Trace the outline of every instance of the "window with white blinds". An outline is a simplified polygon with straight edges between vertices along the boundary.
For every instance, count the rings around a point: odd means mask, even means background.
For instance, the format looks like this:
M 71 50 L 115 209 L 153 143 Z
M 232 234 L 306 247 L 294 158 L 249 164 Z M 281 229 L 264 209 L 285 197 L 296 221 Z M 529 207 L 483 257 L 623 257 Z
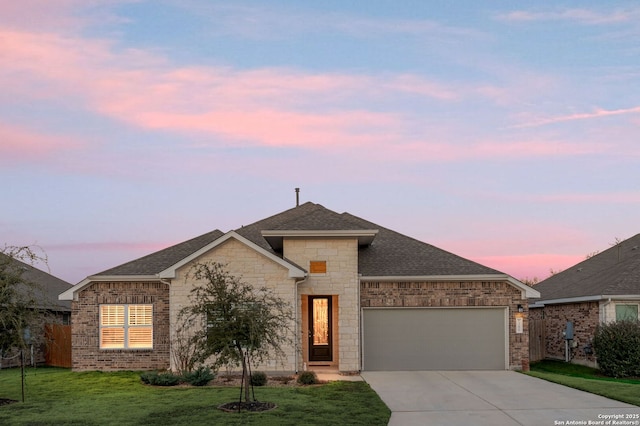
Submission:
M 100 349 L 151 349 L 153 346 L 153 305 L 110 305 L 100 305 Z

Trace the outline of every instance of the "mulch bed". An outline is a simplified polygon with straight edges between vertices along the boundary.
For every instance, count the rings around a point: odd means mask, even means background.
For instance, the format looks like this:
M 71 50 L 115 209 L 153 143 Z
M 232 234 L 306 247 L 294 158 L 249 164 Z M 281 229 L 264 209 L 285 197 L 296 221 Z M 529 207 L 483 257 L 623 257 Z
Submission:
M 260 402 L 256 401 L 250 402 L 240 402 L 236 401 L 223 404 L 217 407 L 221 410 L 228 412 L 248 411 L 255 412 L 261 412 L 271 410 L 277 407 L 275 403 L 269 402 Z
M 271 402 L 264 402 L 256 401 L 244 402 L 233 401 L 217 406 L 220 410 L 231 413 L 242 411 L 257 412 L 262 412 L 272 410 L 277 407 L 275 403 Z M 305 386 L 298 383 L 295 376 L 270 376 L 265 387 L 292 387 Z M 218 375 L 214 380 L 209 383 L 210 386 L 222 386 L 241 387 L 242 376 L 233 374 L 229 375 Z M 259 387 L 254 388 L 259 389 Z
M 0 398 L 0 406 L 6 405 L 18 402 L 18 401 L 10 399 L 2 398 Z

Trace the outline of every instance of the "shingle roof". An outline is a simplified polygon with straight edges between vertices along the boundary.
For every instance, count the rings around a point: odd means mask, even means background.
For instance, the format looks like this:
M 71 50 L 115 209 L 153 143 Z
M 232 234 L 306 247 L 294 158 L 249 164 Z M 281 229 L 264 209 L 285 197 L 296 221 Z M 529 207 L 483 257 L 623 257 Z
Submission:
M 235 232 L 271 253 L 282 258 L 282 254 L 273 249 L 262 235 L 262 231 L 329 231 L 333 230 L 346 231 L 379 230 L 371 245 L 359 248 L 359 273 L 365 276 L 409 276 L 502 274 L 500 272 L 383 227 L 347 213 L 337 213 L 318 204 L 308 202 L 301 205 L 237 229 Z M 149 275 L 156 274 L 183 259 L 199 249 L 221 237 L 223 233 L 217 230 L 183 243 L 108 270 L 96 275 Z
M 360 224 L 364 228 L 380 230 L 372 245 L 360 248 L 359 253 L 359 273 L 365 276 L 423 276 L 446 275 L 471 275 L 502 274 L 502 272 L 482 265 L 423 242 L 388 229 L 347 213 L 342 213 L 345 217 Z
M 537 284 L 534 288 L 541 293 L 541 301 L 548 300 L 605 295 L 640 295 L 640 233 L 561 272 L 556 274 Z
M 104 271 L 95 275 L 155 275 L 171 266 L 219 238 L 225 234 L 219 230 L 215 230 L 151 254 Z
M 66 312 L 71 310 L 71 301 L 58 301 L 58 295 L 71 288 L 72 284 L 39 269 L 29 264 L 20 261 L 12 258 L 11 262 L 14 262 L 15 266 L 22 269 L 22 278 L 34 284 L 34 297 L 41 303 L 39 307 L 52 310 Z M 29 291 L 23 284 L 17 290 L 24 292 Z M 7 258 L 6 255 L 0 253 L 4 262 Z
M 359 249 L 359 273 L 365 276 L 406 276 L 453 275 L 502 274 L 500 272 L 463 258 L 428 244 L 393 231 L 348 213 L 339 214 L 320 205 L 308 202 L 300 206 L 236 230 L 236 232 L 268 250 L 272 250 L 260 232 L 266 230 L 379 230 L 372 244 Z

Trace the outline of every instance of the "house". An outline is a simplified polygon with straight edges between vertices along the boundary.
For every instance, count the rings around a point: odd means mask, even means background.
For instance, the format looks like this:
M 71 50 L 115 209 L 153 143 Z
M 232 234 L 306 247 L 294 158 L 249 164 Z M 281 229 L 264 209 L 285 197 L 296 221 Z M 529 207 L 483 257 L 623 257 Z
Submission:
M 272 360 L 258 368 L 264 371 L 298 371 L 321 367 L 347 373 L 363 370 L 420 370 L 517 369 L 528 367 L 527 299 L 539 296 L 537 291 L 507 275 L 347 213 L 337 213 L 317 204 L 308 202 L 277 214 L 226 233 L 217 230 L 89 277 L 61 295 L 60 299 L 72 301 L 73 369 L 79 370 L 164 369 L 172 367 L 171 338 L 178 311 L 188 304 L 188 295 L 193 283 L 185 276 L 194 262 L 215 261 L 227 265 L 227 270 L 247 283 L 271 288 L 278 296 L 290 302 L 295 313 L 295 342 L 285 350 L 286 360 Z M 145 319 L 144 327 L 127 325 L 126 312 Z
M 587 365 L 595 365 L 597 359 L 591 346 L 597 325 L 623 319 L 639 319 L 640 291 L 640 233 L 586 259 L 579 263 L 538 283 L 535 287 L 541 294 L 541 298 L 530 306 L 530 320 L 544 320 L 544 340 L 546 357 L 566 360 Z
M 24 284 L 19 284 L 18 291 L 22 293 L 32 293 L 32 297 L 39 303 L 35 308 L 40 312 L 37 330 L 31 330 L 33 344 L 32 349 L 26 356 L 26 363 L 31 364 L 39 364 L 51 359 L 49 355 L 64 349 L 59 346 L 64 342 L 52 342 L 50 336 L 45 336 L 45 323 L 51 327 L 55 324 L 69 324 L 71 313 L 71 302 L 58 299 L 58 295 L 74 286 L 65 281 L 20 260 L 10 258 L 4 254 L 0 253 L 0 262 L 11 262 L 12 266 L 21 269 L 21 276 L 25 281 L 34 284 L 28 287 Z M 20 365 L 20 359 L 17 353 L 10 353 L 4 358 L 0 357 L 0 368 L 6 368 Z

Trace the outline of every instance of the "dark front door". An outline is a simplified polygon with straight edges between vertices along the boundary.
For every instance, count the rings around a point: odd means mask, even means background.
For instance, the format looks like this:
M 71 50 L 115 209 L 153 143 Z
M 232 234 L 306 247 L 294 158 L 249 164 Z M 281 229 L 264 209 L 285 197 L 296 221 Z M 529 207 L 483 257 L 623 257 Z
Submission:
M 332 361 L 332 317 L 331 296 L 309 296 L 309 361 Z

